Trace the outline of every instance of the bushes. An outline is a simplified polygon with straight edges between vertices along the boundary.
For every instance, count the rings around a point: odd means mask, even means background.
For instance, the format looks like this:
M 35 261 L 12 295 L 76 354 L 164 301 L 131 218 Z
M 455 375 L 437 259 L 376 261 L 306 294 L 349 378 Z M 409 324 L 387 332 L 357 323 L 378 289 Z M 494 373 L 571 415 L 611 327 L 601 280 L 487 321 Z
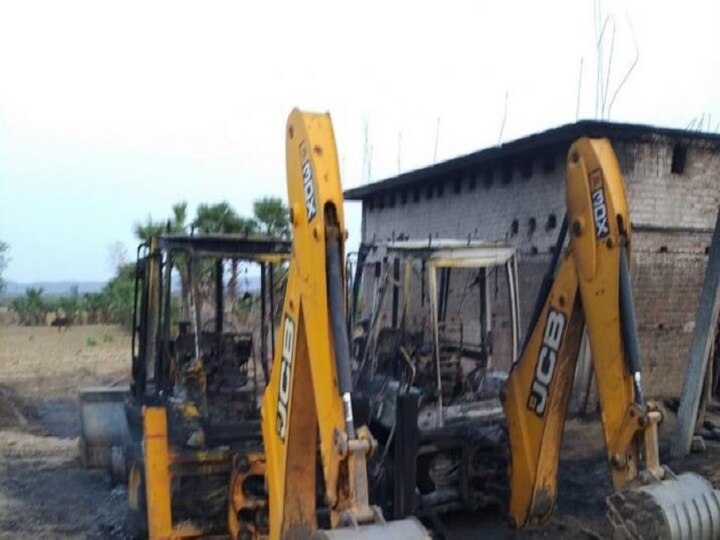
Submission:
M 10 303 L 11 308 L 17 313 L 21 325 L 30 326 L 44 325 L 46 321 L 46 314 L 62 312 L 74 322 L 82 312 L 87 314 L 87 322 L 94 324 L 120 324 L 129 327 L 132 323 L 135 263 L 129 263 L 119 268 L 116 276 L 110 280 L 99 293 L 87 293 L 81 296 L 76 286 L 72 288 L 70 294 L 57 297 L 44 297 L 42 288 L 28 288 L 24 296 L 13 298 Z
M 44 324 L 45 314 L 48 311 L 46 303 L 42 297 L 43 288 L 28 288 L 25 293 L 25 296 L 13 298 L 10 304 L 12 308 L 17 314 L 20 320 L 20 325 L 34 326 Z
M 133 310 L 134 298 L 133 300 L 135 282 L 134 284 L 135 263 L 129 263 L 119 267 L 116 277 L 110 280 L 101 293 L 106 315 L 110 320 L 105 322 L 119 323 L 126 327 L 130 327 L 132 323 Z

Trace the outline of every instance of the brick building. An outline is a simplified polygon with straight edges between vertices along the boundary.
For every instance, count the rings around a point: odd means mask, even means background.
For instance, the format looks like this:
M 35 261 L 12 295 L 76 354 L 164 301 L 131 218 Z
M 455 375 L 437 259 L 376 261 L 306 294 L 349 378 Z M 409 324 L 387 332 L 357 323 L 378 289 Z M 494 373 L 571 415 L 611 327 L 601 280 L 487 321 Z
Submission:
M 625 180 L 633 226 L 632 269 L 646 391 L 654 397 L 679 396 L 712 233 L 720 200 L 720 135 L 646 126 L 583 120 L 374 183 L 346 190 L 345 199 L 362 201 L 362 240 L 368 242 L 374 239 L 445 237 L 511 241 L 519 251 L 519 271 L 522 326 L 527 322 L 565 212 L 564 173 L 566 154 L 571 143 L 580 136 L 608 137 L 614 146 Z

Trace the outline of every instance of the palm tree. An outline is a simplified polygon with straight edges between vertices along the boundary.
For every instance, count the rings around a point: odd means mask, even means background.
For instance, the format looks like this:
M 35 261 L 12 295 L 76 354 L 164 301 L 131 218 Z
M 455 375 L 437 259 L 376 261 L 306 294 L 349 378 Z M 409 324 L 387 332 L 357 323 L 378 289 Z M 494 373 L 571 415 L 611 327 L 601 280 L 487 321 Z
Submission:
M 194 225 L 198 231 L 205 234 L 222 233 L 238 233 L 248 235 L 257 232 L 258 224 L 254 219 L 242 217 L 236 212 L 228 202 L 224 201 L 216 204 L 200 204 L 197 209 L 197 214 Z
M 177 233 L 185 233 L 187 229 L 187 211 L 188 203 L 185 201 L 180 201 L 172 206 L 172 217 L 170 223 L 170 232 Z
M 58 306 L 71 321 L 73 321 L 77 315 L 81 307 L 79 291 L 78 285 L 71 286 L 69 295 L 60 297 L 58 301 Z
M 159 221 L 153 221 L 152 217 L 148 215 L 144 222 L 136 222 L 134 226 L 134 233 L 137 239 L 143 242 L 149 242 L 152 237 L 158 236 L 164 232 L 166 228 L 165 222 Z
M 83 296 L 83 309 L 87 311 L 90 324 L 101 324 L 105 323 L 105 311 L 107 307 L 106 297 L 101 293 L 85 293 Z
M 134 233 L 137 238 L 144 242 L 148 242 L 151 237 L 166 233 L 171 233 L 178 234 L 185 233 L 187 229 L 187 211 L 188 203 L 185 201 L 181 201 L 171 206 L 172 215 L 166 220 L 157 221 L 153 220 L 151 215 L 147 216 L 144 222 L 136 222 L 134 226 Z
M 25 292 L 25 296 L 14 298 L 11 304 L 13 309 L 19 316 L 21 324 L 35 326 L 41 323 L 47 307 L 42 297 L 43 289 L 39 288 L 28 287 Z
M 228 202 L 224 201 L 216 204 L 202 204 L 198 206 L 196 218 L 194 224 L 198 231 L 205 234 L 220 233 L 239 233 L 248 236 L 257 232 L 259 224 L 253 219 L 240 216 Z M 237 301 L 238 261 L 231 260 L 231 276 L 228 285 L 231 305 L 235 308 Z
M 287 239 L 290 235 L 289 218 L 289 213 L 281 198 L 277 197 L 265 197 L 255 201 L 253 207 L 255 220 L 258 222 L 263 233 L 271 237 Z

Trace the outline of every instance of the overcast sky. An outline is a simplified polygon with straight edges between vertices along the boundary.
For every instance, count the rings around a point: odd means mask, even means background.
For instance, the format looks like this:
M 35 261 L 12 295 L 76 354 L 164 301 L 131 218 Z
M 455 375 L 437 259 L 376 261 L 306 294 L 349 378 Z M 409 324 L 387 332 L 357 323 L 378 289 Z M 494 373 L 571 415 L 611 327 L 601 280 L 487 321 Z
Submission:
M 254 199 L 270 193 L 285 198 L 284 125 L 292 106 L 332 113 L 345 188 L 369 181 L 380 179 L 434 162 L 436 140 L 438 161 L 498 143 L 507 95 L 504 141 L 575 120 L 580 80 L 579 117 L 598 118 L 597 4 L 593 1 L 401 2 L 151 2 L 47 1 L 10 0 L 0 3 L 0 238 L 12 244 L 12 260 L 5 277 L 15 280 L 104 280 L 111 275 L 107 247 L 120 240 L 134 254 L 133 223 L 148 216 L 165 217 L 174 201 L 187 200 L 193 212 L 198 203 L 226 200 L 247 215 Z M 609 80 L 605 109 L 638 54 L 637 64 L 612 104 L 610 119 L 684 128 L 704 114 L 704 129 L 715 131 L 720 121 L 720 1 L 601 1 L 600 24 L 609 16 L 603 42 L 603 82 Z M 359 208 L 349 204 L 348 227 L 355 243 L 359 235 Z M 365 132 L 373 149 L 371 160 L 365 159 Z

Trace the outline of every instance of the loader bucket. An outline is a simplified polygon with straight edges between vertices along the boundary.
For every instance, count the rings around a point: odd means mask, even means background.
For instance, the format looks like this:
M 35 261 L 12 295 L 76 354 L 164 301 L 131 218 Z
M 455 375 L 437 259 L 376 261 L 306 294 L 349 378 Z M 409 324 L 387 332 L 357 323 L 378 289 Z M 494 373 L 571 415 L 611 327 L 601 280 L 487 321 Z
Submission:
M 708 480 L 696 473 L 686 473 L 675 476 L 668 472 L 669 479 L 661 481 L 653 481 L 646 485 L 623 488 L 608 497 L 608 516 L 614 528 L 616 539 L 700 540 L 710 540 L 720 538 L 720 491 L 715 490 Z
M 344 527 L 331 530 L 320 530 L 313 533 L 310 538 L 312 540 L 394 540 L 398 539 L 409 540 L 430 540 L 431 537 L 423 525 L 415 518 L 409 518 L 380 524 L 381 523 L 351 527 Z
M 125 385 L 115 387 L 87 387 L 79 390 L 81 432 L 80 441 L 80 453 L 82 461 L 87 468 L 109 468 L 111 464 L 111 448 L 123 448 L 130 442 L 130 438 L 124 404 L 130 389 Z

